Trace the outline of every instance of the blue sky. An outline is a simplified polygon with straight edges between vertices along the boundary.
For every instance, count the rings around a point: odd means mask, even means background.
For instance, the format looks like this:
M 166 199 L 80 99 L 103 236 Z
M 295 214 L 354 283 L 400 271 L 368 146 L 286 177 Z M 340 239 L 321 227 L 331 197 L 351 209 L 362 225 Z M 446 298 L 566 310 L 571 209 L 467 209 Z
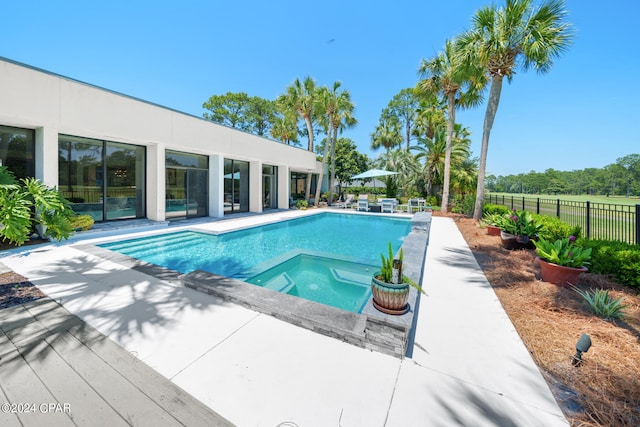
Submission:
M 492 2 L 479 0 L 365 2 L 330 0 L 322 2 L 275 1 L 106 1 L 28 1 L 4 3 L 0 56 L 199 116 L 203 115 L 202 103 L 212 95 L 240 91 L 274 100 L 295 78 L 310 75 L 321 85 L 330 85 L 338 79 L 351 92 L 360 125 L 342 135 L 355 140 L 360 150 L 373 157 L 380 153 L 370 151 L 370 135 L 374 130 L 382 110 L 399 90 L 416 85 L 419 62 L 438 53 L 447 38 L 452 38 L 468 27 L 474 11 Z M 489 146 L 487 172 L 497 175 L 516 174 L 549 169 L 570 170 L 606 166 L 620 157 L 640 151 L 638 132 L 640 84 L 640 45 L 635 34 L 640 16 L 639 0 L 567 0 L 568 20 L 575 25 L 576 36 L 572 46 L 547 75 L 519 72 L 511 84 L 505 84 Z M 476 109 L 458 112 L 458 121 L 472 130 L 474 156 L 479 156 L 485 105 Z

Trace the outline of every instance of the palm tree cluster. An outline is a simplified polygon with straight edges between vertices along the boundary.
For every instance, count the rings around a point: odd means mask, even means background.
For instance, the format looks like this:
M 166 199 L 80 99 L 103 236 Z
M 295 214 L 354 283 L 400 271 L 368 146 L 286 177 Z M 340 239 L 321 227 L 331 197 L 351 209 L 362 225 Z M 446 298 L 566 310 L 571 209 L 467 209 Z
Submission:
M 402 93 L 413 93 L 413 102 L 399 102 L 406 99 L 397 95 L 383 112 L 378 126 L 372 136 L 372 148 L 386 147 L 386 153 L 381 156 L 381 161 L 390 166 L 404 156 L 404 168 L 416 169 L 416 160 L 422 165 L 420 174 L 424 177 L 426 194 L 432 194 L 436 185 L 441 186 L 441 211 L 448 212 L 451 189 L 458 194 L 464 193 L 475 182 L 475 194 L 474 219 L 479 220 L 481 215 L 489 137 L 497 111 L 504 77 L 510 82 L 518 69 L 526 70 L 533 69 L 540 73 L 549 71 L 554 62 L 570 45 L 573 35 L 571 25 L 565 22 L 566 13 L 564 0 L 548 0 L 538 5 L 531 0 L 507 0 L 504 6 L 491 5 L 479 9 L 472 19 L 471 28 L 445 43 L 442 51 L 433 57 L 422 61 L 418 71 L 421 79 L 413 90 L 406 89 Z M 473 177 L 474 161 L 469 158 L 469 131 L 455 122 L 456 109 L 472 108 L 481 105 L 486 86 L 490 87 L 484 122 L 481 151 L 477 171 L 477 177 Z M 400 130 L 405 124 L 407 147 L 419 153 L 414 157 L 392 152 L 392 148 L 400 146 L 403 140 Z M 410 147 L 409 134 L 416 136 L 417 144 Z M 416 183 L 417 179 L 405 177 L 405 184 Z M 398 114 L 400 104 L 402 114 Z
M 302 80 L 297 78 L 274 102 L 258 97 L 251 97 L 244 93 L 232 93 L 211 96 L 202 106 L 208 111 L 202 115 L 208 120 L 262 136 L 269 134 L 275 139 L 287 144 L 298 143 L 298 136 L 306 136 L 308 140 L 307 150 L 314 151 L 315 134 L 324 133 L 326 137 L 322 159 L 322 171 L 319 177 L 315 197 L 315 205 L 319 203 L 324 170 L 331 151 L 330 188 L 334 188 L 335 180 L 335 154 L 338 135 L 345 129 L 355 126 L 357 121 L 353 114 L 355 107 L 349 91 L 342 89 L 342 83 L 337 81 L 330 87 L 318 86 L 314 79 L 308 76 Z M 306 180 L 305 200 L 310 200 L 311 177 Z M 330 192 L 329 201 L 331 203 L 332 192 Z
M 308 151 L 314 151 L 314 125 L 319 128 L 326 136 L 322 158 L 322 168 L 318 178 L 315 196 L 315 206 L 319 203 L 324 170 L 327 164 L 330 150 L 332 159 L 330 170 L 329 189 L 335 188 L 335 153 L 338 134 L 345 129 L 355 126 L 357 121 L 353 114 L 355 107 L 349 91 L 345 89 L 341 89 L 342 85 L 339 81 L 334 82 L 330 88 L 325 86 L 319 87 L 313 79 L 308 76 L 302 81 L 296 79 L 276 101 L 278 108 L 286 116 L 294 113 L 303 120 L 306 126 L 306 132 L 308 139 Z M 311 179 L 307 179 L 306 186 L 305 199 L 309 200 L 310 194 Z M 333 191 L 329 191 L 329 203 L 332 203 Z

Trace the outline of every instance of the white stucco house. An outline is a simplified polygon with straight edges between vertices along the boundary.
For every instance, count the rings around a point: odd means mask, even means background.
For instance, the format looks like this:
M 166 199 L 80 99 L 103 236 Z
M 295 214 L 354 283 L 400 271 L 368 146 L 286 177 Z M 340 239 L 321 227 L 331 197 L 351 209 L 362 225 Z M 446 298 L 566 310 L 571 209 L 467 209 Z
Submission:
M 160 221 L 175 217 L 209 216 L 218 217 L 239 212 L 262 212 L 269 209 L 288 209 L 291 196 L 303 191 L 307 177 L 315 177 L 321 166 L 314 153 L 220 125 L 207 120 L 0 57 L 0 165 L 6 166 L 20 178 L 30 176 L 41 179 L 45 184 L 56 187 L 71 201 L 76 212 L 89 214 L 97 221 L 142 218 Z

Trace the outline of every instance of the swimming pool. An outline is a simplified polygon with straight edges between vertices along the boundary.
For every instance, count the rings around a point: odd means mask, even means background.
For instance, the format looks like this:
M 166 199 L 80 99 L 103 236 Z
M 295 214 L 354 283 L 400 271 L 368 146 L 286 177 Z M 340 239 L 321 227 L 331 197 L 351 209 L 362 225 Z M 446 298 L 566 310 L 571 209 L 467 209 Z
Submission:
M 308 299 L 356 312 L 362 309 L 361 299 L 370 297 L 360 294 L 363 284 L 368 291 L 371 276 L 368 272 L 380 263 L 380 254 L 385 251 L 390 241 L 395 252 L 399 249 L 405 236 L 412 230 L 410 219 L 377 216 L 342 214 L 329 212 L 220 234 L 212 234 L 196 231 L 184 231 L 99 245 L 104 248 L 144 261 L 184 273 L 201 270 L 261 285 L 269 280 L 265 274 L 270 271 L 286 284 L 288 279 L 296 285 L 274 290 L 282 291 Z M 325 282 L 335 288 L 324 293 L 334 295 L 329 298 L 320 298 L 313 286 Z M 337 279 L 334 275 L 335 271 L 350 272 Z M 347 276 L 355 280 L 338 280 Z M 350 301 L 345 307 L 342 299 Z M 339 264 L 340 268 L 330 267 Z

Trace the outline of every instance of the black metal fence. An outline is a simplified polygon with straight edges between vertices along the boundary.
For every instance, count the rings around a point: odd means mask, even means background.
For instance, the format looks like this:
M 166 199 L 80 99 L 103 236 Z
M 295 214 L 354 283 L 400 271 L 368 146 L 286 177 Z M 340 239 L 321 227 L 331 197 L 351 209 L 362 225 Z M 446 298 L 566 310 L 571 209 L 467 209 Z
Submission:
M 601 203 L 568 201 L 559 199 L 518 197 L 514 196 L 489 194 L 484 197 L 485 202 L 507 206 L 511 209 L 523 210 L 557 217 L 563 221 L 572 225 L 581 227 L 585 237 L 594 239 L 617 240 L 640 245 L 640 204 L 632 205 L 625 205 Z

